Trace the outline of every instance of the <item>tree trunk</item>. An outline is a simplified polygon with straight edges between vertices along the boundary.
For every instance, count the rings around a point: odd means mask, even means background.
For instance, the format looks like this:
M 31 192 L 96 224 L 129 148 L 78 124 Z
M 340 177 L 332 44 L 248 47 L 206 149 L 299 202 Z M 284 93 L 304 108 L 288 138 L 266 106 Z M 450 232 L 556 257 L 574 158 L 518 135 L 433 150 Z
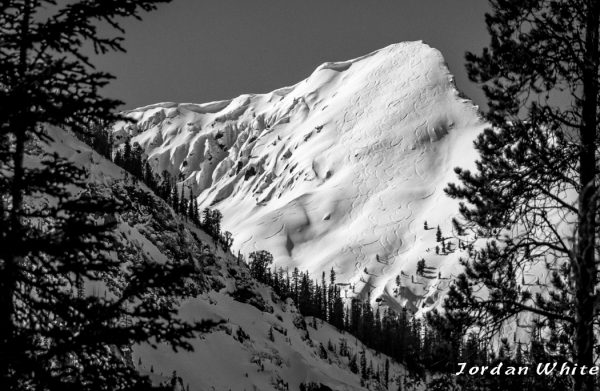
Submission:
M 585 58 L 583 76 L 583 92 L 582 125 L 580 129 L 580 137 L 581 145 L 579 159 L 579 168 L 581 191 L 579 198 L 579 212 L 576 251 L 577 264 L 575 265 L 576 279 L 576 303 L 575 358 L 577 363 L 580 367 L 584 365 L 589 367 L 594 365 L 593 349 L 594 345 L 593 323 L 594 313 L 595 290 L 597 281 L 595 259 L 595 239 L 596 225 L 595 220 L 597 200 L 596 194 L 597 188 L 595 181 L 596 157 L 596 141 L 598 94 L 598 72 L 599 66 L 598 37 L 600 6 L 598 0 L 587 0 L 586 17 Z M 575 391 L 594 391 L 594 376 L 583 375 L 575 377 Z
M 15 330 L 15 292 L 17 288 L 18 272 L 18 266 L 21 256 L 21 239 L 23 234 L 22 215 L 24 192 L 24 151 L 27 138 L 27 125 L 26 112 L 20 112 L 11 129 L 15 137 L 15 147 L 12 158 L 13 162 L 13 176 L 10 190 L 11 204 L 6 241 L 7 249 L 2 272 L 2 281 L 0 287 L 0 331 L 2 335 L 0 339 L 0 382 L 10 387 L 11 374 L 9 368 L 10 363 L 16 364 L 14 344 Z M 31 0 L 26 0 L 23 4 L 20 36 L 21 42 L 19 57 L 19 66 L 18 70 L 21 83 L 19 87 L 18 97 L 25 107 L 28 98 L 26 90 L 27 64 L 27 54 L 29 47 L 29 35 L 31 11 Z

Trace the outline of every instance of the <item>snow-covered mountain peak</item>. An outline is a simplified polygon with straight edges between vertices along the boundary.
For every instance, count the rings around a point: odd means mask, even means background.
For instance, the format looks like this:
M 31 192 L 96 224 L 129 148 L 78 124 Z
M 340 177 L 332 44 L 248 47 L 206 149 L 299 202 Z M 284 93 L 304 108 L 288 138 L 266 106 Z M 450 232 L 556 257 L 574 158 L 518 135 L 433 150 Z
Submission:
M 470 143 L 483 126 L 472 103 L 460 97 L 440 52 L 421 42 L 406 42 L 389 46 L 353 60 L 324 63 L 300 83 L 264 94 L 245 94 L 234 99 L 202 104 L 162 103 L 129 111 L 136 124 L 116 124 L 116 137 L 140 143 L 157 175 L 167 170 L 190 193 L 198 197 L 201 207 L 217 207 L 224 215 L 223 227 L 235 235 L 234 247 L 244 252 L 265 248 L 273 253 L 279 267 L 296 267 L 316 274 L 335 268 L 341 281 L 348 281 L 348 294 L 371 292 L 373 298 L 383 295 L 389 302 L 414 305 L 435 304 L 457 268 L 458 249 L 444 254 L 435 254 L 435 231 L 422 229 L 426 219 L 432 227 L 440 225 L 447 237 L 451 229 L 450 219 L 456 212 L 456 204 L 446 198 L 441 189 L 453 178 L 452 167 L 470 165 L 474 158 Z M 423 257 L 430 268 L 428 278 L 415 274 L 416 262 Z

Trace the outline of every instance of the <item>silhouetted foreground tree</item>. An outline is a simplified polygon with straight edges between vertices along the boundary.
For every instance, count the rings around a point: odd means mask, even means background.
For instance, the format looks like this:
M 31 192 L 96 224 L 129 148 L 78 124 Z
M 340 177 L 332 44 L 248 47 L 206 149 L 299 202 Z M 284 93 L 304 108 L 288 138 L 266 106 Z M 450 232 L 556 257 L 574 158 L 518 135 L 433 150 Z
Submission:
M 505 321 L 513 321 L 518 314 L 528 313 L 540 321 L 552 343 L 545 346 L 548 352 L 558 355 L 566 351 L 575 364 L 589 366 L 594 364 L 594 328 L 598 321 L 600 295 L 597 289 L 598 237 L 598 165 L 599 141 L 598 122 L 599 34 L 600 2 L 593 0 L 491 0 L 492 12 L 485 18 L 492 41 L 480 56 L 467 54 L 470 79 L 483 84 L 489 107 L 487 118 L 493 126 L 478 137 L 475 145 L 480 155 L 476 172 L 456 169 L 462 183 L 449 185 L 448 195 L 466 201 L 460 208 L 466 227 L 474 228 L 488 236 L 487 245 L 465 264 L 466 268 L 451 291 L 447 305 L 450 315 L 462 312 L 474 317 L 480 326 L 492 326 L 492 332 Z M 594 390 L 594 376 L 575 376 L 574 390 Z M 542 285 L 527 277 L 527 272 L 547 274 Z M 490 294 L 475 294 L 482 287 Z
M 116 214 L 123 208 L 101 195 L 98 189 L 86 181 L 87 173 L 56 155 L 45 154 L 37 145 L 48 141 L 47 126 L 55 126 L 81 134 L 97 125 L 117 119 L 112 111 L 120 102 L 103 98 L 97 92 L 112 76 L 94 70 L 83 49 L 91 47 L 100 54 L 110 51 L 122 51 L 119 18 L 132 16 L 138 18 L 139 12 L 152 10 L 169 0 L 77 0 L 66 2 L 34 0 L 7 0 L 0 3 L 0 163 L 0 382 L 5 390 L 107 390 L 146 389 L 151 385 L 124 358 L 121 351 L 136 343 L 169 343 L 175 348 L 191 348 L 186 339 L 210 326 L 211 322 L 188 323 L 176 318 L 175 299 L 188 294 L 189 278 L 197 275 L 198 267 L 187 261 L 172 260 L 161 265 L 146 259 L 136 262 L 123 262 L 118 255 L 122 244 L 114 231 Z M 100 23 L 117 30 L 117 36 L 100 36 L 96 26 Z M 98 296 L 88 294 L 92 287 L 104 293 Z

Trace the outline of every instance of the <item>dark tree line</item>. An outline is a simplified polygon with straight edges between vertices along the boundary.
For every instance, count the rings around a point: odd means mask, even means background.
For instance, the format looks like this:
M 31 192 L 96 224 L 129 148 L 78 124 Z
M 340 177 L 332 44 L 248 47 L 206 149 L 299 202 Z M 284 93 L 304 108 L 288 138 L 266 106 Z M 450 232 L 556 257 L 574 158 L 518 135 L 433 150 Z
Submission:
M 395 311 L 387 307 L 372 307 L 369 299 L 363 300 L 356 298 L 344 300 L 341 294 L 341 286 L 337 284 L 335 270 L 331 270 L 328 277 L 324 272 L 319 280 L 312 280 L 308 272 L 300 272 L 296 267 L 291 273 L 283 268 L 271 269 L 273 258 L 269 252 L 262 250 L 249 254 L 249 264 L 251 275 L 257 280 L 270 286 L 283 299 L 292 298 L 302 315 L 321 319 L 361 340 L 365 345 L 406 365 L 413 373 L 423 375 L 425 370 L 440 371 L 454 371 L 458 359 L 467 359 L 465 348 L 467 341 L 455 336 L 455 343 L 444 334 L 438 326 L 426 320 L 417 319 L 406 309 Z M 485 347 L 478 346 L 478 355 L 485 355 Z M 348 353 L 352 368 L 354 358 Z M 342 346 L 339 352 L 348 352 Z M 373 376 L 378 371 L 372 371 Z M 362 370 L 362 374 L 369 373 Z
M 143 151 L 140 145 L 136 142 L 133 146 L 129 143 L 125 143 L 123 149 L 117 149 L 113 161 L 118 165 L 123 168 L 135 177 L 141 180 L 146 179 L 147 175 L 152 174 L 145 171 L 150 167 L 145 167 L 143 159 Z M 109 131 L 106 136 L 110 142 L 111 137 L 110 136 L 111 132 Z M 153 181 L 150 181 L 149 186 L 154 185 Z M 102 146 L 104 143 L 100 143 Z
M 112 157 L 108 157 L 116 164 L 125 170 L 137 180 L 141 181 L 157 195 L 168 203 L 174 211 L 210 235 L 216 243 L 220 244 L 224 251 L 229 251 L 233 243 L 233 237 L 230 231 L 222 231 L 221 222 L 224 215 L 217 209 L 204 208 L 201 212 L 198 206 L 197 198 L 190 189 L 187 193 L 183 184 L 178 188 L 176 182 L 173 177 L 168 171 L 164 171 L 160 177 L 155 174 L 144 154 L 143 148 L 137 143 L 125 142 L 122 148 L 118 148 Z M 104 146 L 106 142 L 112 140 L 111 130 L 100 133 L 98 145 Z
M 96 124 L 90 125 L 90 129 L 86 133 L 82 134 L 78 134 L 78 137 L 84 142 L 91 147 L 103 157 L 112 160 L 113 148 L 113 140 L 112 133 L 106 125 Z

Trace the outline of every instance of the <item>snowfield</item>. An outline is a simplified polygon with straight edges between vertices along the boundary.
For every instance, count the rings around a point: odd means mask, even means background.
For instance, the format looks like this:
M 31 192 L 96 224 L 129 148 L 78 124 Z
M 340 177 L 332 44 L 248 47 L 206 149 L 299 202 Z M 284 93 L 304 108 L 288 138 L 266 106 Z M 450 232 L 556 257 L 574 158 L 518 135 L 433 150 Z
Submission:
M 246 94 L 230 100 L 200 104 L 161 103 L 129 111 L 134 124 L 118 123 L 114 129 L 117 144 L 129 140 L 142 146 L 154 171 L 159 175 L 166 171 L 176 178 L 187 194 L 194 194 L 202 207 L 218 208 L 224 215 L 223 228 L 235 234 L 234 249 L 246 253 L 263 248 L 273 253 L 276 265 L 310 271 L 315 276 L 334 267 L 340 281 L 347 282 L 345 295 L 370 295 L 372 301 L 381 298 L 393 307 L 407 306 L 418 312 L 439 305 L 452 276 L 460 272 L 458 239 L 453 237 L 451 218 L 457 214 L 457 203 L 445 196 L 442 188 L 455 179 L 454 166 L 471 167 L 475 158 L 472 142 L 485 126 L 472 102 L 461 97 L 440 52 L 421 42 L 406 42 L 392 45 L 352 60 L 322 64 L 306 79 L 294 85 L 263 94 Z M 439 225 L 451 248 L 436 255 L 435 228 Z M 423 257 L 430 271 L 424 276 L 416 275 L 416 264 Z M 430 229 L 423 229 L 426 220 Z

